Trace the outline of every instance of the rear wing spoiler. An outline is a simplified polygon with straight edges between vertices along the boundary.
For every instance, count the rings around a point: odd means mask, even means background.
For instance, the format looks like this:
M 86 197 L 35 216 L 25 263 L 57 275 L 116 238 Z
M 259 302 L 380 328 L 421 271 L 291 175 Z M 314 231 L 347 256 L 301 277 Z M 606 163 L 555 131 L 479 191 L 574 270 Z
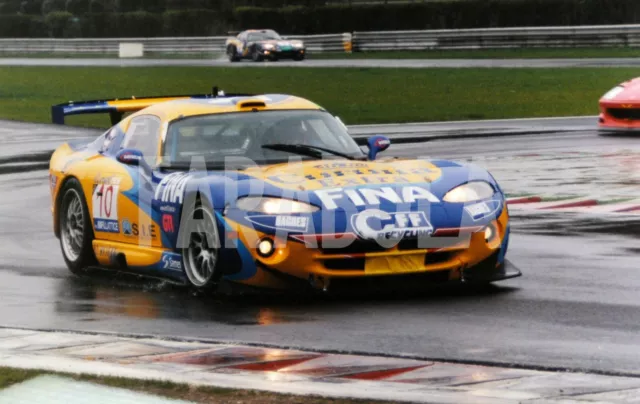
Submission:
M 214 86 L 211 94 L 174 95 L 170 96 L 154 96 L 121 98 L 100 100 L 81 101 L 77 102 L 72 101 L 52 106 L 51 113 L 52 123 L 60 125 L 65 125 L 65 117 L 70 115 L 91 114 L 110 114 L 111 125 L 114 125 L 121 121 L 126 112 L 135 112 L 156 104 L 168 101 L 183 99 L 203 99 L 227 97 L 248 96 L 253 96 L 256 94 L 242 94 L 238 93 L 230 94 L 226 94 L 222 91 L 220 91 Z

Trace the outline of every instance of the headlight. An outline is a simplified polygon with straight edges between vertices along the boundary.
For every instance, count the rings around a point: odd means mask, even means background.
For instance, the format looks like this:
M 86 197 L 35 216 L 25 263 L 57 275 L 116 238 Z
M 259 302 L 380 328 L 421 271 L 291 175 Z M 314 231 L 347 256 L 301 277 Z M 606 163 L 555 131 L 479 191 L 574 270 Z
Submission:
M 303 47 L 303 43 L 293 43 L 292 45 L 297 48 L 299 48 Z
M 310 213 L 319 210 L 319 208 L 309 204 L 302 202 L 279 198 L 263 197 L 247 197 L 237 200 L 237 207 L 242 210 L 255 212 L 259 212 L 267 214 L 281 214 L 304 213 Z
M 264 44 L 261 46 L 265 49 L 273 49 L 274 47 L 274 45 L 272 44 Z
M 605 94 L 604 94 L 602 98 L 606 100 L 610 100 L 614 98 L 619 94 L 624 91 L 624 87 L 620 86 L 616 86 Z
M 486 182 L 480 181 L 474 181 L 457 187 L 451 190 L 444 196 L 443 200 L 447 202 L 460 203 L 471 202 L 488 198 L 494 195 L 495 191 L 491 185 Z

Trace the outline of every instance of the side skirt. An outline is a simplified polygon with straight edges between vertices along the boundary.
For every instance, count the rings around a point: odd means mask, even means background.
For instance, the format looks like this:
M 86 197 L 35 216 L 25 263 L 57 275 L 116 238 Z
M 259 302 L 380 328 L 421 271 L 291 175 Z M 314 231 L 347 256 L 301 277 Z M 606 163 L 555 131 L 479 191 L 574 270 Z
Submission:
M 182 282 L 185 280 L 181 255 L 168 249 L 157 248 L 103 240 L 93 240 L 93 249 L 96 257 L 101 267 L 110 269 L 147 275 L 159 278 L 166 278 Z

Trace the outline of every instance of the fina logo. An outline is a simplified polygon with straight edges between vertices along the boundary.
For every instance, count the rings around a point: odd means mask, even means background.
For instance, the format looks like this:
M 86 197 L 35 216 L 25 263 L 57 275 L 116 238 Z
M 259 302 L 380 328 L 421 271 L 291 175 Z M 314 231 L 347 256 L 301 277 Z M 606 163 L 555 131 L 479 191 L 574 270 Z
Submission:
M 376 209 L 369 209 L 352 216 L 352 227 L 357 234 L 363 239 L 374 240 L 378 241 L 381 245 L 391 243 L 388 247 L 392 246 L 399 241 L 405 238 L 417 238 L 432 235 L 434 228 L 428 220 L 424 212 L 387 212 Z

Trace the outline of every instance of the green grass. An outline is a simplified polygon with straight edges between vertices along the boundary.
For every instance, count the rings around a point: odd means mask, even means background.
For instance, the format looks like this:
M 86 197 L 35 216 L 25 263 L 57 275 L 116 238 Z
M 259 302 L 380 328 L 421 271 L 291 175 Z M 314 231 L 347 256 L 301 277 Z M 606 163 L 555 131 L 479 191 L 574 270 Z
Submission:
M 27 370 L 4 367 L 0 367 L 0 389 L 29 380 L 40 375 L 49 374 L 67 377 L 80 381 L 91 382 L 107 386 L 152 394 L 160 396 L 200 403 L 226 403 L 263 404 L 295 404 L 304 402 L 306 404 L 361 404 L 375 402 L 381 404 L 391 404 L 394 402 L 382 401 L 326 398 L 311 396 L 304 397 L 251 390 L 244 390 L 210 387 L 205 386 L 201 387 L 164 381 L 148 380 L 143 380 L 115 377 L 101 377 L 84 374 L 80 375 L 36 370 Z
M 206 93 L 216 84 L 227 92 L 266 92 L 287 93 L 309 98 L 341 117 L 348 124 L 381 123 L 555 116 L 597 115 L 597 101 L 602 94 L 621 81 L 637 76 L 640 70 L 631 68 L 488 69 L 405 69 L 371 68 L 248 68 L 244 69 L 205 67 L 99 68 L 85 67 L 0 67 L 0 118 L 38 122 L 50 122 L 50 106 L 57 103 L 90 99 L 175 94 Z M 108 115 L 97 117 L 71 117 L 70 124 L 108 127 Z

